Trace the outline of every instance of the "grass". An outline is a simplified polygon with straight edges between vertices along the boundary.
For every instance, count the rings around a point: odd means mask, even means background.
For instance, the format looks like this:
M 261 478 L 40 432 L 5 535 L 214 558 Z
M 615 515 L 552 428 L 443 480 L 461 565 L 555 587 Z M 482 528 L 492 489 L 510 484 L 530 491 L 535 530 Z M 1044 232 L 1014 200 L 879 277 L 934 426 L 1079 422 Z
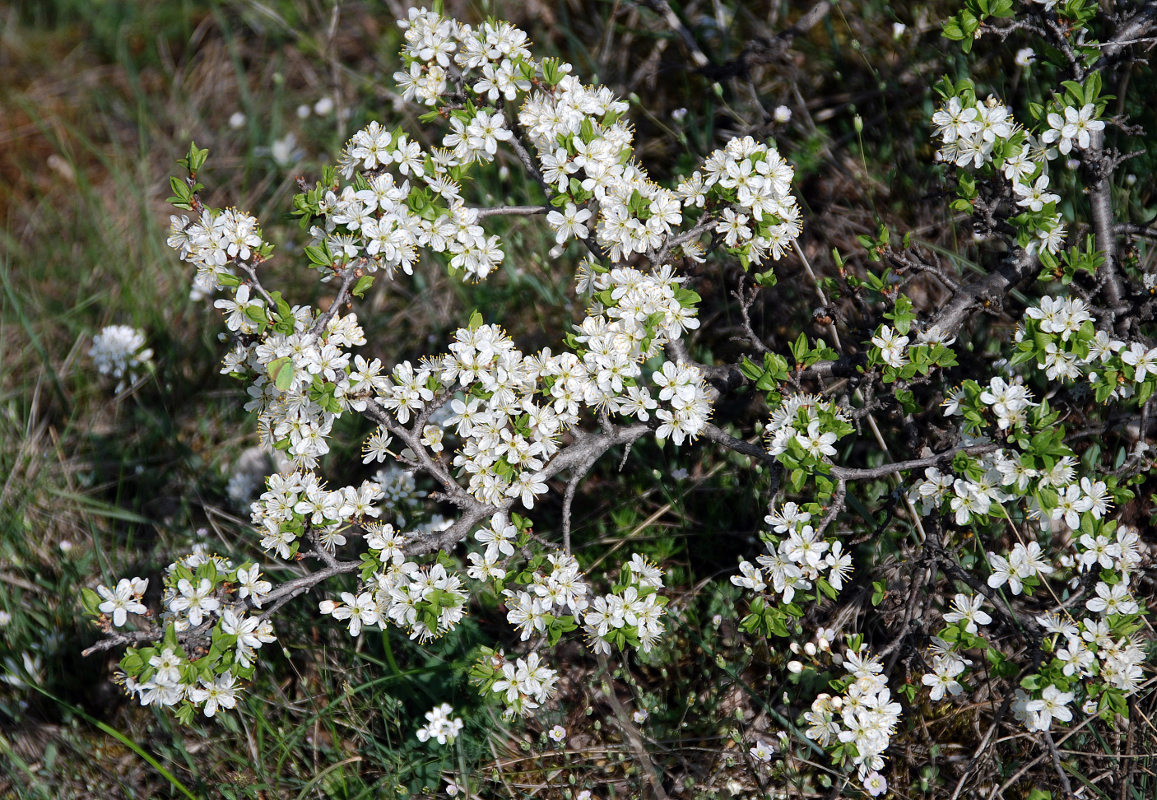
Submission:
M 182 728 L 172 717 L 128 704 L 110 681 L 115 655 L 78 656 L 97 634 L 79 615 L 78 589 L 127 574 L 151 575 L 195 542 L 233 557 L 263 559 L 241 509 L 225 493 L 232 465 L 255 440 L 236 385 L 217 375 L 217 320 L 208 304 L 188 299 L 188 274 L 165 245 L 167 178 L 191 138 L 210 149 L 208 202 L 253 210 L 287 258 L 300 234 L 286 214 L 297 174 L 312 175 L 363 122 L 382 115 L 418 127 L 388 88 L 400 37 L 381 4 L 295 0 L 138 3 L 55 0 L 0 9 L 0 291 L 0 610 L 8 614 L 0 654 L 0 798 L 132 797 L 361 798 L 430 794 L 452 773 L 484 796 L 571 798 L 585 787 L 601 796 L 638 797 L 645 767 L 618 734 L 597 664 L 575 646 L 560 653 L 572 668 L 559 705 L 525 726 L 506 723 L 459 676 L 476 645 L 510 637 L 492 608 L 479 608 L 457 634 L 422 648 L 393 631 L 352 640 L 299 601 L 279 624 L 280 647 L 237 713 Z M 538 48 L 559 54 L 631 99 L 642 159 L 664 181 L 740 131 L 774 136 L 796 168 L 812 254 L 857 253 L 856 234 L 873 234 L 879 221 L 920 234 L 955 257 L 970 259 L 969 233 L 928 200 L 939 191 L 926 132 L 932 78 L 962 66 L 939 46 L 933 24 L 906 17 L 909 33 L 893 39 L 890 26 L 904 10 L 878 2 L 840 5 L 782 56 L 760 60 L 758 47 L 795 19 L 782 2 L 674 4 L 721 71 L 717 81 L 688 69 L 680 37 L 643 5 L 577 0 L 561 3 L 446 3 L 463 16 L 508 15 L 529 30 Z M 724 580 L 760 525 L 771 478 L 738 456 L 713 462 L 710 452 L 638 444 L 620 475 L 617 462 L 597 466 L 583 486 L 573 532 L 583 566 L 617 564 L 638 551 L 665 565 L 679 612 L 661 649 L 611 667 L 617 690 L 631 708 L 647 708 L 653 758 L 694 798 L 757 790 L 744 742 L 760 731 L 782 728 L 807 747 L 776 699 L 801 687 L 775 679 L 791 655 L 737 633 L 737 590 Z M 536 346 L 558 337 L 571 320 L 554 312 L 569 292 L 570 274 L 544 255 L 553 242 L 539 219 L 496 219 L 511 257 L 497 280 L 466 288 L 425 263 L 411 284 L 374 287 L 363 323 L 378 353 L 397 361 L 435 350 L 475 307 Z M 979 709 L 965 709 L 907 733 L 893 749 L 894 783 L 913 797 L 949 796 L 958 764 L 980 740 Z M 94 371 L 86 355 L 93 333 L 114 322 L 147 330 L 158 369 L 120 395 Z M 787 264 L 778 287 L 754 308 L 756 325 L 775 343 L 820 332 L 802 270 Z M 734 363 L 740 352 L 733 266 L 700 271 L 704 327 L 723 331 L 698 357 Z M 1128 745 L 1092 726 L 1057 744 L 1077 783 L 1099 797 L 1098 776 L 1152 741 L 1151 730 Z M 445 700 L 468 722 L 455 747 L 439 750 L 418 744 L 413 732 L 424 711 Z M 797 792 L 838 791 L 839 779 L 815 752 L 789 759 L 775 781 Z M 1024 737 L 1001 742 L 993 757 L 993 779 L 1008 780 L 1038 752 Z M 747 404 L 717 411 L 741 436 L 754 430 L 762 411 Z M 1009 797 L 1028 796 L 1033 781 L 1056 782 L 1046 760 L 1012 782 Z M 1152 763 L 1137 757 L 1130 798 L 1153 797 Z M 270 156 L 274 141 L 293 133 L 302 159 L 283 168 Z M 999 62 L 972 66 L 1001 92 L 1017 90 Z M 872 586 L 857 585 L 840 609 L 863 615 Z M 334 114 L 297 116 L 325 95 L 335 100 Z M 525 203 L 530 186 L 513 176 L 501 191 Z M 565 747 L 554 746 L 544 734 L 556 722 L 572 733 Z M 792 123 L 776 126 L 767 112 L 781 103 L 794 109 Z M 559 517 L 557 499 L 534 515 L 544 529 Z M 926 19 L 935 21 L 944 3 L 930 3 Z M 1150 208 L 1138 188 L 1136 214 Z

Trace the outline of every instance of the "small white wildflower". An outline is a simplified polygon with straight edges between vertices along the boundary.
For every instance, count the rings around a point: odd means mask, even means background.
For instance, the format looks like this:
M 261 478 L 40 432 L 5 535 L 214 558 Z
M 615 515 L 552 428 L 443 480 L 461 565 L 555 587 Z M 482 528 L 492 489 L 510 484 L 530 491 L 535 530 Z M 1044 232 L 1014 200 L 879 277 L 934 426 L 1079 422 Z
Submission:
M 418 729 L 416 733 L 418 739 L 423 742 L 433 739 L 442 745 L 453 741 L 462 729 L 464 724 L 460 718 L 453 717 L 453 707 L 447 703 L 442 703 L 425 713 L 427 724 Z
M 863 784 L 865 789 L 871 796 L 876 797 L 887 791 L 887 781 L 879 772 L 872 772 L 864 777 Z
M 761 740 L 757 740 L 756 744 L 749 749 L 749 753 L 754 759 L 763 763 L 769 762 L 774 755 L 775 751 L 774 746 Z

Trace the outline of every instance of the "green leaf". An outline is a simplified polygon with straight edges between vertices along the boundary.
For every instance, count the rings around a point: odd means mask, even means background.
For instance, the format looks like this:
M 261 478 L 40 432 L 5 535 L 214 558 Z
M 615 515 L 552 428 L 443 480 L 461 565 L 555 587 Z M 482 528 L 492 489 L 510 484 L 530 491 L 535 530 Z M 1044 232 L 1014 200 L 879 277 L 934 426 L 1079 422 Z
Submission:
M 175 176 L 171 176 L 169 180 L 172 191 L 176 195 L 181 199 L 186 201 L 191 198 L 192 194 L 189 186 L 184 180 Z
M 329 250 L 327 243 L 323 241 L 320 245 L 313 245 L 305 247 L 304 252 L 307 257 L 313 265 L 324 266 L 331 266 L 333 262 L 333 257 Z
M 203 166 L 209 153 L 208 149 L 200 149 L 196 147 L 195 142 L 191 142 L 189 151 L 186 157 L 178 162 L 188 170 L 191 176 L 195 176 Z
M 560 63 L 558 58 L 547 58 L 542 60 L 541 64 L 544 82 L 551 86 L 555 85 L 561 80 Z
M 89 588 L 82 588 L 81 593 L 81 604 L 83 609 L 89 614 L 95 616 L 100 616 L 99 606 L 102 602 L 98 593 Z
M 583 142 L 588 144 L 596 138 L 596 134 L 591 120 L 589 116 L 584 116 L 580 126 L 580 136 Z
M 193 192 L 191 188 L 183 179 L 174 176 L 169 179 L 173 195 L 167 198 L 167 202 L 177 208 L 185 210 L 192 210 L 192 206 Z
M 375 277 L 372 275 L 363 275 L 356 283 L 351 293 L 354 296 L 362 298 L 367 290 L 372 287 Z
M 293 384 L 294 373 L 293 360 L 289 357 L 281 357 L 269 363 L 268 368 L 270 378 L 278 389 L 282 391 L 287 391 Z
M 1062 81 L 1062 85 L 1066 90 L 1065 97 L 1069 105 L 1081 106 L 1086 103 L 1084 86 L 1077 82 L 1072 80 Z
M 838 594 L 837 590 L 824 578 L 818 578 L 817 585 L 821 592 L 831 600 L 835 600 Z
M 260 323 L 268 323 L 266 312 L 264 307 L 256 304 L 248 304 L 243 307 L 243 314 L 252 321 Z
M 175 650 L 179 649 L 179 644 L 175 626 L 171 623 L 166 626 L 166 628 L 162 641 L 162 645 Z
M 141 655 L 140 651 L 129 647 L 120 662 L 120 666 L 128 675 L 135 676 L 139 675 L 145 663 L 145 659 Z
M 764 370 L 762 369 L 748 358 L 745 357 L 740 365 L 740 372 L 751 381 L 758 381 L 764 374 Z
M 1096 103 L 1099 98 L 1102 87 L 1102 79 L 1100 71 L 1092 71 L 1086 79 L 1084 90 L 1085 103 Z
M 806 335 L 801 332 L 795 341 L 788 346 L 794 358 L 797 363 L 803 363 L 809 350 L 809 347 Z

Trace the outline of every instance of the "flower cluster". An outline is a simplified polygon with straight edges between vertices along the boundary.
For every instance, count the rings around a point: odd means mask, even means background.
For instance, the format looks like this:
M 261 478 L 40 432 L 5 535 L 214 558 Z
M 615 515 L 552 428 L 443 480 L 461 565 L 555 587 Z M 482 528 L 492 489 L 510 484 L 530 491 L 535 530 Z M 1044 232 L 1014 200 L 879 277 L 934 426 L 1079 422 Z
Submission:
M 856 767 L 858 776 L 865 789 L 875 797 L 886 789 L 886 782 L 880 772 L 884 766 L 884 754 L 899 720 L 901 708 L 892 698 L 883 673 L 882 662 L 853 645 L 842 658 L 833 653 L 833 661 L 842 665 L 846 675 L 832 684 L 836 694 L 821 693 L 813 702 L 810 710 L 804 714 L 808 727 L 804 735 L 829 751 L 838 763 L 848 763 Z
M 909 380 L 918 374 L 927 376 L 934 367 L 949 367 L 956 363 L 955 355 L 950 348 L 956 338 L 949 336 L 936 325 L 924 326 L 917 332 L 912 330 L 913 318 L 910 301 L 904 296 L 897 300 L 895 309 L 889 315 L 896 327 L 881 325 L 870 339 L 869 364 L 883 364 L 883 379 L 886 384 L 900 379 Z
M 110 376 L 118 381 L 116 391 L 121 391 L 125 386 L 137 382 L 140 371 L 152 369 L 152 350 L 145 347 L 146 340 L 143 332 L 130 326 L 122 325 L 111 325 L 104 328 L 93 339 L 89 354 L 100 374 Z
M 1043 649 L 1048 656 L 1034 674 L 1022 680 L 1014 705 L 1018 718 L 1032 731 L 1048 730 L 1054 722 L 1071 722 L 1074 702 L 1086 712 L 1110 719 L 1127 705 L 1126 697 L 1138 689 L 1144 650 L 1137 636 L 1144 610 L 1132 594 L 1133 577 L 1141 559 L 1138 532 L 1109 518 L 1112 508 L 1134 496 L 1114 475 L 1080 474 L 1078 456 L 1065 441 L 1065 429 L 1047 403 L 1037 403 L 1022 382 L 997 376 L 984 386 L 968 380 L 946 401 L 946 415 L 960 417 L 965 434 L 978 447 L 999 438 L 976 456 L 957 455 L 950 473 L 931 466 L 909 494 L 926 515 L 941 509 L 953 515 L 956 524 L 980 531 L 988 521 L 1001 520 L 1045 536 L 1063 535 L 1059 556 L 1055 556 L 1035 537 L 1018 536 L 1009 550 L 979 553 L 988 567 L 987 587 L 1015 598 L 1032 596 L 1037 588 L 1054 581 L 1067 581 L 1069 591 L 1088 591 L 1081 614 L 1069 603 L 1038 613 L 1030 624 L 1044 631 Z M 1027 312 L 1015 362 L 1035 366 L 1053 380 L 1057 352 L 1068 354 L 1074 366 L 1097 362 L 1117 367 L 1111 382 L 1123 396 L 1153 392 L 1145 374 L 1136 384 L 1138 368 L 1121 360 L 1127 346 L 1094 329 L 1094 321 L 1081 300 L 1046 298 Z M 990 641 L 983 628 L 992 621 L 981 596 L 958 594 L 935 641 L 930 670 L 921 679 L 935 701 L 963 694 L 969 651 L 982 651 L 991 670 L 1013 670 L 1008 655 Z M 1006 601 L 997 609 L 1020 620 L 1017 609 Z M 1088 354 L 1099 341 L 1104 360 Z
M 589 606 L 588 595 L 590 591 L 574 557 L 566 554 L 549 554 L 546 558 L 551 567 L 546 573 L 534 569 L 530 574 L 527 589 L 506 589 L 502 592 L 506 598 L 507 620 L 521 634 L 520 638 L 525 641 L 535 634 L 541 634 L 561 617 L 568 616 L 576 622 L 581 621 L 584 612 Z
M 315 473 L 295 470 L 287 474 L 275 473 L 267 477 L 266 490 L 251 506 L 253 524 L 262 532 L 261 546 L 285 559 L 291 558 L 297 553 L 307 525 L 312 536 L 329 552 L 346 543 L 346 519 L 379 518 L 381 511 L 376 503 L 384 496 L 380 484 L 373 480 L 364 481 L 357 487 L 348 486 L 335 490 L 327 490 Z
M 490 525 L 476 532 L 474 537 L 483 547 L 483 551 L 468 553 L 468 575 L 478 581 L 492 581 L 503 587 L 508 622 L 519 632 L 522 641 L 544 634 L 554 643 L 565 632 L 581 627 L 586 634 L 591 647 L 596 653 L 610 653 L 613 646 L 621 648 L 634 647 L 648 653 L 664 630 L 662 620 L 667 599 L 658 593 L 663 587 L 662 570 L 637 553 L 622 567 L 620 579 L 606 594 L 594 594 L 575 557 L 564 553 L 551 553 L 536 557 L 519 571 L 514 569 L 516 550 L 521 551 L 526 539 L 501 513 L 493 518 Z
M 1018 449 L 995 447 L 973 459 L 965 459 L 957 477 L 932 466 L 925 469 L 925 479 L 911 489 L 911 499 L 919 501 L 926 512 L 945 504 L 959 526 L 1005 513 L 1000 505 L 1022 501 L 1025 518 L 1036 521 L 1042 530 L 1062 522 L 1074 531 L 1090 524 L 1102 524 L 1114 501 L 1115 480 L 1076 475 L 1077 458 L 1054 431 L 1048 438 L 1040 435 L 1042 427 L 1052 424 L 1054 417 L 1046 405 L 1033 402 L 1031 393 L 1021 385 L 995 377 L 984 390 L 974 382 L 966 382 L 946 404 L 946 414 L 963 416 L 965 424 L 977 435 L 995 425 Z M 1036 563 L 1034 544 L 1020 544 L 1015 556 L 1022 571 L 1037 572 L 1028 566 Z
M 406 19 L 398 22 L 404 32 L 405 44 L 401 53 L 406 70 L 395 73 L 394 77 L 405 94 L 405 100 L 417 99 L 428 105 L 437 105 L 449 87 L 448 80 L 451 63 L 465 74 L 474 72 L 476 76 L 473 91 L 495 102 L 502 96 L 512 101 L 518 92 L 529 88 L 529 82 L 520 74 L 532 57 L 526 46 L 528 40 L 525 33 L 505 21 L 489 21 L 476 28 L 422 9 L 411 8 Z
M 746 265 L 760 265 L 768 259 L 779 260 L 793 244 L 801 230 L 799 209 L 789 189 L 795 171 L 775 150 L 749 137 L 730 140 L 726 147 L 715 151 L 705 160 L 702 174 L 698 171 L 678 187 L 685 204 L 708 208 L 721 202 L 726 205 L 714 227 L 714 232 L 723 238 L 724 245 Z
M 448 703 L 441 703 L 425 713 L 427 723 L 417 730 L 416 734 L 419 741 L 424 742 L 434 739 L 439 745 L 444 745 L 456 739 L 464 725 L 463 720 L 453 716 L 454 708 Z
M 664 587 L 662 572 L 658 567 L 639 554 L 634 554 L 631 561 L 624 566 L 620 580 L 614 584 L 610 593 L 593 597 L 589 608 L 584 611 L 581 621 L 593 651 L 600 653 L 611 653 L 611 644 L 623 649 L 630 645 L 648 653 L 664 630 L 662 619 L 668 599 L 657 592 Z
M 811 524 L 812 514 L 791 501 L 764 519 L 776 534 L 768 533 L 762 537 L 768 552 L 756 558 L 759 569 L 744 559 L 739 563 L 740 575 L 730 577 L 733 584 L 760 594 L 771 588 L 785 605 L 792 603 L 796 593 L 811 590 L 821 579 L 827 587 L 824 591 L 840 591 L 852 570 L 851 556 L 843 550 L 842 542 L 834 539 L 824 539 Z
M 790 396 L 773 412 L 764 434 L 771 454 L 777 456 L 788 453 L 800 460 L 810 459 L 817 462 L 836 453 L 834 445 L 839 439 L 852 431 L 847 418 L 836 404 L 815 395 L 799 394 Z
M 555 692 L 558 679 L 558 673 L 544 664 L 537 652 L 531 652 L 525 659 L 520 657 L 512 661 L 508 660 L 503 652 L 487 650 L 471 670 L 471 679 L 482 688 L 483 694 L 497 694 L 507 707 L 504 714 L 508 719 L 518 715 L 525 715 L 547 701 Z
M 1060 214 L 1056 211 L 1060 196 L 1049 191 L 1048 161 L 1057 156 L 1057 150 L 1049 148 L 1051 128 L 1038 137 L 1020 125 L 1005 104 L 993 96 L 979 101 L 969 82 L 940 89 L 946 96 L 946 102 L 931 118 L 941 145 L 937 155 L 940 160 L 962 167 L 991 170 L 1002 175 L 1010 184 L 1014 207 L 1023 210 L 1016 219 L 1023 245 L 1031 252 L 1042 250 L 1050 254 L 1057 254 L 1063 246 L 1066 233 Z M 970 203 L 975 197 L 975 184 L 970 182 L 963 190 L 963 199 Z
M 261 647 L 276 640 L 271 623 L 265 616 L 250 613 L 261 606 L 272 587 L 254 564 L 233 565 L 228 559 L 206 553 L 200 548 L 166 569 L 157 643 L 143 648 L 129 648 L 121 663 L 125 688 L 144 705 L 174 706 L 180 718 L 189 722 L 196 707 L 210 718 L 223 708 L 232 708 L 237 704 L 238 678 L 251 676 Z M 121 579 L 112 590 L 102 585 L 83 592 L 83 603 L 90 613 L 111 614 L 111 626 L 124 627 L 129 614 L 148 614 L 140 598 L 147 589 L 147 580 Z M 196 635 L 204 645 L 197 647 L 179 644 L 179 634 Z
M 1027 309 L 1023 325 L 1018 327 L 1014 339 L 1017 351 L 1012 363 L 1035 362 L 1050 380 L 1073 381 L 1085 377 L 1097 400 L 1103 402 L 1112 399 L 1146 401 L 1157 389 L 1157 350 L 1144 342 L 1118 339 L 1103 329 L 1099 330 L 1084 301 L 1079 299 L 1044 296 L 1037 306 Z
M 1136 691 L 1142 678 L 1143 644 L 1136 636 L 1140 606 L 1129 593 L 1130 569 L 1139 562 L 1137 531 L 1123 528 L 1115 540 L 1084 534 L 1076 555 L 1062 558 L 1062 565 L 1070 569 L 1075 562 L 1082 573 L 1086 564 L 1103 566 L 1101 575 L 1114 582 L 1097 581 L 1094 595 L 1083 604 L 1093 616 L 1075 617 L 1062 607 L 1036 616 L 1033 621 L 1045 632 L 1044 649 L 1049 656 L 1038 672 L 1021 681 L 1012 708 L 1028 731 L 1046 731 L 1055 722 L 1071 722 L 1074 712 L 1068 707 L 1075 702 L 1087 714 L 1109 716 L 1120 712 L 1128 695 Z M 966 649 L 984 650 L 987 660 L 1000 672 L 1005 657 L 981 635 L 981 629 L 992 621 L 980 597 L 958 594 L 944 620 L 948 625 L 934 640 L 931 671 L 921 678 L 934 702 L 965 692 L 959 679 L 973 662 L 963 654 Z M 987 584 L 996 589 L 1008 584 L 1013 595 L 1020 594 L 1027 579 L 1055 571 L 1041 557 L 1040 547 L 1034 542 L 1027 547 L 1018 544 L 1008 559 L 989 554 L 995 569 Z M 1081 579 L 1075 574 L 1070 582 L 1075 587 Z
M 454 627 L 465 616 L 467 596 L 460 575 L 447 570 L 446 564 L 421 565 L 407 559 L 404 553 L 405 537 L 394 530 L 392 525 L 371 523 L 365 527 L 368 552 L 363 559 L 362 590 L 356 593 L 341 592 L 341 602 L 328 599 L 320 602 L 320 612 L 346 622 L 351 636 L 358 636 L 364 626 L 381 627 L 388 621 L 407 630 L 411 637 L 424 642 L 442 635 Z
M 210 209 L 196 195 L 207 152 L 190 149 L 187 182 L 173 181 L 177 205 L 191 214 L 172 217 L 169 245 L 196 269 L 194 292 L 212 294 L 233 340 L 220 371 L 248 382 L 246 410 L 257 414 L 260 447 L 285 456 L 250 511 L 264 549 L 282 559 L 316 558 L 331 566 L 349 550 L 362 549 L 357 586 L 320 601 L 320 610 L 345 624 L 351 635 L 392 622 L 422 642 L 448 632 L 465 615 L 469 595 L 454 558 L 420 559 L 453 524 L 421 507 L 416 474 L 434 478 L 473 522 L 445 544 L 453 545 L 473 529 L 482 549 L 466 556 L 465 577 L 496 586 L 523 641 L 542 633 L 553 640 L 580 627 L 598 652 L 627 646 L 650 650 L 663 631 L 662 575 L 658 568 L 637 555 L 604 595 L 593 591 L 570 554 L 536 554 L 525 566 L 512 563 L 527 552 L 526 521 L 508 512 L 513 502 L 529 509 L 548 491 L 555 460 L 583 423 L 614 415 L 677 446 L 695 438 L 708 423 L 714 393 L 675 343 L 698 325 L 695 294 L 670 264 L 679 256 L 702 260 L 706 244 L 718 241 L 749 264 L 780 258 L 800 231 L 800 209 L 790 191 L 793 171 L 773 147 L 746 136 L 726 144 L 675 190 L 658 186 L 634 157 L 626 104 L 605 87 L 582 84 L 569 64 L 531 58 L 525 34 L 504 21 L 465 25 L 427 10 L 412 10 L 402 22 L 404 70 L 396 75 L 404 96 L 433 108 L 446 126 L 436 147 L 374 121 L 355 133 L 320 182 L 295 198 L 295 212 L 310 235 L 304 253 L 322 281 L 341 286 L 329 312 L 291 303 L 261 283 L 272 252 L 255 218 L 237 209 Z M 357 315 L 340 311 L 378 279 L 409 275 L 425 250 L 467 280 L 484 280 L 505 260 L 500 241 L 483 227 L 488 210 L 467 207 L 461 190 L 473 167 L 493 161 L 500 148 L 511 150 L 551 202 L 544 219 L 560 248 L 577 239 L 589 254 L 576 271 L 576 289 L 590 304 L 560 347 L 525 354 L 503 330 L 475 314 L 440 355 L 392 364 L 354 351 L 368 343 Z M 178 637 L 238 636 L 245 606 L 259 607 L 261 592 L 233 596 L 228 562 L 215 558 L 183 562 L 166 588 L 164 622 Z M 387 462 L 375 477 L 330 488 L 318 471 L 338 419 L 352 413 L 368 418 L 376 427 L 364 441 L 363 464 Z M 498 691 L 521 713 L 546 700 L 553 682 L 536 662 L 518 660 Z M 243 650 L 214 674 L 221 682 L 213 708 L 226 707 L 235 677 L 247 677 L 251 653 Z M 104 598 L 118 625 L 144 606 L 119 588 Z M 816 431 L 817 447 L 826 448 L 829 434 Z M 128 659 L 126 674 L 142 674 L 136 661 Z
M 219 212 L 201 205 L 199 218 L 191 222 L 188 216 L 170 216 L 170 234 L 167 241 L 168 246 L 176 251 L 180 259 L 193 265 L 197 269 L 193 281 L 194 295 L 203 296 L 229 285 L 237 285 L 235 264 L 257 263 L 271 252 L 271 247 L 263 241 L 261 231 L 255 217 L 231 208 Z
M 799 492 L 809 477 L 814 476 L 821 491 L 830 493 L 832 483 L 825 477 L 830 473 L 831 457 L 836 455 L 836 443 L 854 430 L 844 410 L 836 403 L 818 395 L 799 393 L 784 397 L 777 394 L 768 398 L 776 403 L 764 432 L 768 452 L 778 460 L 787 471 L 789 488 Z M 773 370 L 781 370 L 778 363 L 773 365 Z
M 1041 134 L 1041 141 L 1046 144 L 1056 143 L 1059 154 L 1068 155 L 1074 147 L 1084 150 L 1090 147 L 1092 134 L 1105 128 L 1105 123 L 1097 118 L 1098 114 L 1096 106 L 1092 103 L 1085 103 L 1079 108 L 1072 105 L 1057 105 L 1057 110 L 1049 112 L 1047 116 L 1048 129 Z

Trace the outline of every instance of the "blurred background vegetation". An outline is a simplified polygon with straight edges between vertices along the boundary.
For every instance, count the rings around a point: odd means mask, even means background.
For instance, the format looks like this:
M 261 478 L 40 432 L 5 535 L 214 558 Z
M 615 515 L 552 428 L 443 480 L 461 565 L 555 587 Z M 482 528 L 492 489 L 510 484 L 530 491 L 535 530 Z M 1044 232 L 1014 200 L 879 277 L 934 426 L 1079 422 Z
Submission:
M 456 635 L 422 648 L 393 631 L 355 639 L 317 618 L 315 597 L 296 602 L 276 625 L 281 640 L 239 711 L 184 730 L 168 715 L 129 704 L 110 680 L 118 654 L 78 655 L 98 634 L 79 614 L 78 589 L 124 575 L 151 577 L 194 544 L 238 559 L 263 557 L 248 529 L 244 481 L 229 483 L 256 437 L 240 402 L 245 388 L 217 374 L 219 320 L 209 301 L 189 298 L 190 274 L 166 246 L 168 177 L 191 140 L 210 149 L 206 200 L 253 211 L 283 255 L 272 263 L 299 301 L 318 301 L 317 285 L 294 271 L 293 242 L 302 236 L 287 214 L 299 175 L 311 181 L 354 131 L 373 118 L 417 130 L 416 113 L 393 92 L 402 0 L 17 0 L 0 8 L 0 619 L 0 798 L 127 797 L 387 797 L 440 791 L 448 775 L 471 781 L 483 797 L 569 797 L 586 787 L 605 797 L 636 797 L 645 769 L 611 725 L 596 663 L 574 645 L 559 655 L 567 666 L 560 705 L 525 725 L 507 725 L 466 686 L 458 670 L 478 643 L 510 638 L 498 615 L 480 607 Z M 813 4 L 764 0 L 691 0 L 670 3 L 686 30 L 673 30 L 655 2 L 624 0 L 447 1 L 447 13 L 474 23 L 492 14 L 526 28 L 539 55 L 557 54 L 631 101 L 641 158 L 659 181 L 680 173 L 737 133 L 773 138 L 797 170 L 806 251 L 823 272 L 833 246 L 854 254 L 856 237 L 886 222 L 968 266 L 972 233 L 947 211 L 928 133 L 932 83 L 940 74 L 964 75 L 964 62 L 938 36 L 946 3 L 839 3 L 804 32 L 790 28 Z M 731 796 L 728 787 L 754 792 L 744 737 L 784 726 L 769 701 L 794 688 L 764 679 L 790 656 L 736 636 L 735 596 L 726 578 L 761 526 L 771 479 L 744 458 L 699 447 L 658 449 L 654 444 L 636 445 L 623 472 L 602 464 L 585 483 L 574 535 L 585 567 L 645 553 L 668 568 L 675 609 L 663 649 L 614 669 L 618 689 L 648 711 L 655 760 L 692 797 Z M 557 261 L 546 256 L 553 242 L 541 219 L 493 219 L 508 255 L 501 275 L 477 287 L 453 283 L 436 264 L 425 264 L 411 280 L 376 287 L 359 311 L 374 353 L 388 363 L 437 351 L 473 307 L 507 326 L 524 349 L 550 343 L 582 310 L 571 307 L 573 250 Z M 892 746 L 892 786 L 909 797 L 944 786 L 938 762 L 969 756 L 978 736 L 965 713 L 932 731 L 908 731 Z M 771 342 L 822 332 L 800 265 L 789 259 L 755 308 L 754 325 Z M 712 264 L 695 278 L 704 300 L 697 358 L 735 362 L 737 266 Z M 87 356 L 93 334 L 109 323 L 140 327 L 155 353 L 156 372 L 118 395 Z M 969 69 L 984 86 L 1016 102 L 1022 76 L 1005 49 L 978 51 Z M 420 746 L 414 735 L 423 711 L 446 700 L 468 721 L 455 747 Z M 535 192 L 513 163 L 497 165 L 473 201 L 525 203 Z M 716 421 L 750 437 L 758 418 L 745 401 L 716 410 Z M 325 465 L 330 482 L 353 476 L 348 457 L 362 429 L 350 423 L 350 449 L 334 453 Z M 572 733 L 564 748 L 549 744 L 543 732 L 558 722 Z M 536 525 L 549 530 L 558 502 L 534 510 Z M 850 614 L 872 587 L 848 589 Z M 710 62 L 696 68 L 686 34 Z M 860 542 L 880 558 L 888 543 Z M 774 120 L 780 105 L 793 111 L 789 122 Z

